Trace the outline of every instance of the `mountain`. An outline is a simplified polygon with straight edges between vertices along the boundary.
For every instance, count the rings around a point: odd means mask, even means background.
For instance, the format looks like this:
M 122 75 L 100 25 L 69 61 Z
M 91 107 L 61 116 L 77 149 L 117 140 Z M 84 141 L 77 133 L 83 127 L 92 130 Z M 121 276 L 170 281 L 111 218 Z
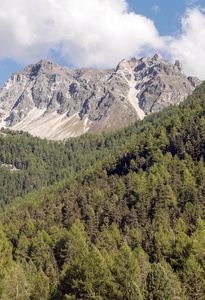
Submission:
M 41 192 L 26 195 L 24 199 L 18 199 L 0 215 L 1 219 L 0 228 L 0 299 L 38 299 L 43 298 L 49 300 L 80 299 L 166 299 L 203 300 L 205 293 L 205 130 L 205 81 L 184 101 L 177 106 L 168 107 L 161 112 L 151 114 L 138 124 L 137 135 L 133 124 L 129 126 L 134 132 L 134 138 L 125 144 L 114 154 L 107 157 L 85 172 Z M 63 147 L 66 143 L 49 142 L 47 147 L 38 147 L 38 138 L 33 138 L 37 143 L 19 147 L 23 151 L 33 153 L 39 157 L 49 157 L 48 147 Z M 97 135 L 85 135 L 74 140 L 84 141 L 83 145 L 89 140 L 97 139 Z M 2 139 L 10 139 L 7 143 L 8 150 L 11 142 L 11 134 L 7 128 Z M 13 137 L 21 135 L 27 137 L 26 133 L 15 132 Z M 117 134 L 119 139 L 125 129 L 120 129 Z M 22 162 L 26 156 L 22 152 L 21 156 Z M 19 176 L 19 183 L 25 180 Z M 7 188 L 3 193 L 8 193 Z
M 146 115 L 160 110 L 172 104 L 178 104 L 191 93 L 202 82 L 194 77 L 188 77 L 184 74 L 180 62 L 176 61 L 174 65 L 163 59 L 160 54 L 155 54 L 153 58 L 143 58 L 137 61 L 134 57 L 129 61 L 125 60 L 121 61 L 115 69 L 102 70 L 100 69 L 85 69 L 72 70 L 66 67 L 62 67 L 51 61 L 44 59 L 36 64 L 27 66 L 24 70 L 16 73 L 11 76 L 0 91 L 0 113 L 1 121 L 0 126 L 7 127 L 16 130 L 23 130 L 40 137 L 56 140 L 61 140 L 80 135 L 85 132 L 94 133 L 99 133 L 117 129 L 132 123 L 137 119 L 142 119 Z
M 79 137 L 71 138 L 64 142 L 55 142 L 35 137 L 25 132 L 19 131 L 15 131 L 8 129 L 1 129 L 0 133 L 0 212 L 7 206 L 12 204 L 15 198 L 24 196 L 29 193 L 40 190 L 63 180 L 74 177 L 80 172 L 84 171 L 97 162 L 114 153 L 137 135 L 139 127 L 140 121 L 135 122 L 135 123 L 115 132 L 109 132 L 101 134 L 85 134 Z

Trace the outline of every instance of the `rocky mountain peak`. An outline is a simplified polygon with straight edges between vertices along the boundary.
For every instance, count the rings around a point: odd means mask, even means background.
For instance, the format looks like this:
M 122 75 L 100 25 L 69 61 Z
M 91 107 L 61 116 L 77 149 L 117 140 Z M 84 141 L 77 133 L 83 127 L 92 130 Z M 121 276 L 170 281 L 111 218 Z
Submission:
M 180 61 L 178 60 L 176 60 L 174 64 L 179 70 L 182 74 L 184 74 L 183 67 Z
M 157 53 L 153 56 L 153 60 L 161 60 L 162 58 L 161 54 Z
M 126 69 L 130 69 L 131 66 L 130 65 L 129 61 L 128 61 L 125 59 L 124 59 L 117 65 L 116 69 L 116 73 L 118 70 Z
M 36 63 L 28 66 L 23 70 L 12 75 L 8 80 L 0 91 L 0 126 L 9 127 L 13 129 L 29 131 L 31 134 L 52 139 L 60 140 L 79 135 L 85 132 L 91 132 L 95 133 L 109 130 L 113 130 L 129 124 L 133 122 L 138 118 L 142 119 L 145 115 L 162 109 L 172 104 L 177 104 L 193 91 L 202 81 L 194 77 L 187 77 L 183 72 L 182 64 L 177 60 L 174 65 L 164 59 L 158 52 L 151 58 L 142 58 L 138 60 L 135 57 L 130 60 L 123 60 L 118 64 L 116 68 L 106 70 L 90 68 L 85 68 L 76 70 L 72 70 L 66 67 L 62 67 L 55 63 L 47 59 L 43 59 Z
M 56 63 L 50 60 L 46 59 L 43 59 L 38 62 L 39 63 L 28 65 L 24 70 L 24 72 L 28 74 L 31 78 L 32 76 L 36 77 L 39 74 L 45 73 L 47 74 L 51 73 L 50 74 L 60 73 L 59 72 L 64 70 L 64 67 L 61 67 Z M 67 67 L 66 69 L 68 69 Z

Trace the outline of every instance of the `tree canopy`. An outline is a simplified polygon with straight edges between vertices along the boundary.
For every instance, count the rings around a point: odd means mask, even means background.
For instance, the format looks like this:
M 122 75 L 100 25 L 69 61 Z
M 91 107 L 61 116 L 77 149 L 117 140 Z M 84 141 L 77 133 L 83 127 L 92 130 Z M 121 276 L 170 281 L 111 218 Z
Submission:
M 175 299 L 205 299 L 205 253 L 204 249 L 205 213 L 205 82 L 190 97 L 178 106 L 169 107 L 162 112 L 148 116 L 142 121 L 116 132 L 99 135 L 87 135 L 61 143 L 51 142 L 32 137 L 26 133 L 1 130 L 4 135 L 0 136 L 0 155 L 2 165 L 0 175 L 1 206 L 0 245 L 0 298 L 5 299 L 85 299 Z M 11 171 L 10 165 L 14 166 L 18 169 Z

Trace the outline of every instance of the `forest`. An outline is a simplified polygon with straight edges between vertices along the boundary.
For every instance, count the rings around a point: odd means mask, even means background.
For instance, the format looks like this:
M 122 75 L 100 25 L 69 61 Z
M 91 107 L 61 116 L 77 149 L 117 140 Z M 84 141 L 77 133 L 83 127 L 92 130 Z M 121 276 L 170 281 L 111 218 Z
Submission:
M 178 106 L 172 106 L 160 112 L 147 116 L 144 120 L 117 131 L 96 135 L 86 134 L 80 137 L 59 143 L 40 139 L 23 132 L 16 132 L 2 128 L 0 134 L 0 159 L 1 163 L 0 182 L 0 299 L 44 300 L 89 299 L 131 299 L 140 300 L 205 299 L 205 116 L 205 81 L 195 92 Z

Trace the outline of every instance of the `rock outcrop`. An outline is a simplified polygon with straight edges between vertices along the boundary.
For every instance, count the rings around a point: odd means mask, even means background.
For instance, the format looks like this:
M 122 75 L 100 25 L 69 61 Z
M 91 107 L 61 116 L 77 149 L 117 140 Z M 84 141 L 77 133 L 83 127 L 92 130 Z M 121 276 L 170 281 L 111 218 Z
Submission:
M 14 74 L 11 76 L 0 91 L 0 126 L 9 127 L 15 130 L 23 130 L 44 138 L 60 140 L 79 135 L 86 132 L 96 133 L 116 129 L 134 122 L 138 118 L 142 119 L 147 114 L 158 111 L 172 104 L 177 104 L 189 95 L 202 82 L 194 77 L 188 77 L 183 73 L 183 69 L 180 62 L 176 61 L 174 65 L 163 59 L 160 54 L 155 54 L 153 58 L 144 58 L 137 60 L 134 58 L 129 61 L 125 60 L 121 61 L 115 69 L 102 70 L 102 69 L 85 69 L 72 70 L 66 67 L 62 67 L 51 61 L 44 59 L 36 64 L 27 66 L 24 70 Z

